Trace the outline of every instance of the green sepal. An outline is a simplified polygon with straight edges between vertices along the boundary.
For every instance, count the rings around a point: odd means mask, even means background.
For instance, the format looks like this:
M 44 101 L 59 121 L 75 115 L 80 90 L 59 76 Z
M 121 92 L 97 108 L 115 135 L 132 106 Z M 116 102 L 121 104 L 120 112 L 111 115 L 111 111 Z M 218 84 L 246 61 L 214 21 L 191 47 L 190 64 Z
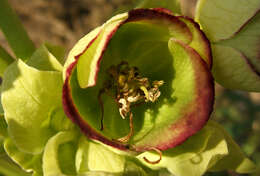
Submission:
M 213 67 L 212 66 L 212 61 L 211 50 L 210 45 L 208 40 L 204 34 L 200 29 L 198 25 L 190 19 L 186 17 L 181 17 L 180 15 L 179 19 L 185 23 L 191 32 L 192 36 L 192 40 L 191 41 L 188 45 L 192 48 L 196 50 L 203 60 L 208 64 L 209 68 Z
M 41 153 L 49 137 L 52 136 L 53 132 L 49 127 L 44 124 L 44 122 L 55 108 L 61 107 L 61 101 L 62 79 L 61 73 L 56 71 L 40 71 L 32 67 L 30 67 L 20 60 L 9 66 L 6 71 L 4 77 L 1 99 L 5 114 L 5 118 L 7 122 L 9 134 L 20 150 L 35 154 Z
M 80 87 L 83 88 L 90 87 L 95 85 L 95 81 L 94 79 L 97 67 L 98 60 L 102 53 L 107 41 L 107 36 L 110 35 L 113 30 L 118 26 L 128 17 L 128 13 L 124 13 L 116 16 L 109 20 L 102 26 L 103 28 L 98 35 L 97 38 L 91 45 L 88 49 L 88 52 L 85 52 L 78 61 L 77 68 L 77 77 Z M 85 47 L 87 47 L 86 44 Z
M 79 54 L 83 52 L 87 45 L 88 46 L 90 44 L 93 39 L 97 36 L 101 29 L 101 27 L 97 27 L 85 36 L 79 40 L 71 50 L 69 53 L 68 57 L 64 65 L 63 76 L 63 80 L 67 79 L 66 78 L 66 71 L 70 65 L 71 63 L 75 62 L 76 58 L 75 57 Z

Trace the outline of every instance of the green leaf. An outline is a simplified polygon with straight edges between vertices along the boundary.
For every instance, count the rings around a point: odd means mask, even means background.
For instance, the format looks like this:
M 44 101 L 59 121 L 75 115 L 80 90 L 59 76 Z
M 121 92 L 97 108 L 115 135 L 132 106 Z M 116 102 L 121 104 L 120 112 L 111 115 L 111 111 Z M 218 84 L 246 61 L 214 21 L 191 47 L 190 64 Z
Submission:
M 2 92 L 1 93 L 2 89 L 2 83 L 0 83 L 0 117 L 4 117 L 4 112 L 1 100 L 1 96 Z M 2 81 L 2 79 L 0 76 L 0 81 Z
M 28 153 L 37 154 L 41 153 L 48 139 L 54 132 L 44 123 L 54 109 L 62 106 L 61 103 L 62 78 L 61 73 L 54 71 L 40 71 L 27 65 L 20 60 L 9 66 L 5 72 L 2 90 L 2 102 L 5 113 L 5 118 L 7 122 L 9 133 L 19 149 Z
M 213 70 L 216 81 L 226 88 L 250 91 L 260 91 L 260 64 L 259 60 L 260 58 L 259 51 L 260 47 L 259 43 L 260 31 L 259 33 L 260 23 L 260 0 L 249 0 L 245 1 L 241 0 L 231 0 L 223 2 L 216 0 L 200 0 L 197 7 L 196 20 L 200 23 L 203 30 L 214 44 L 213 47 Z
M 86 172 L 83 174 L 78 175 L 81 176 L 175 176 L 171 174 L 165 170 L 162 171 L 158 172 L 155 171 L 151 172 L 148 173 L 148 174 L 144 172 L 140 172 L 132 171 L 134 172 L 129 171 L 131 172 L 117 173 L 111 173 L 99 171 L 92 171 Z
M 1 84 L 0 87 L 0 116 L 3 117 L 4 116 L 4 112 L 1 101 Z
M 3 156 L 5 153 L 3 145 L 4 139 L 4 138 L 0 136 L 0 156 Z
M 53 56 L 55 56 L 58 61 L 63 65 L 65 61 L 65 48 L 61 46 L 50 44 L 52 43 L 47 43 L 47 42 L 43 45 L 45 45 L 49 52 L 53 54 Z
M 27 173 L 21 169 L 21 168 L 11 161 L 11 160 L 8 156 L 4 155 L 3 154 L 0 158 L 0 174 L 2 176 L 1 174 L 3 174 L 3 176 L 29 176 L 31 175 L 31 173 Z
M 0 11 L 0 27 L 6 38 L 9 44 L 17 57 L 23 60 L 25 60 L 29 58 L 33 53 L 35 49 L 34 45 L 30 39 L 29 38 L 19 19 L 15 13 L 11 8 L 8 3 L 8 0 L 1 0 L 0 3 L 1 10 Z
M 85 175 L 115 176 L 158 176 L 159 173 L 164 176 L 172 176 L 168 171 L 162 170 L 155 171 L 148 168 L 142 165 L 134 156 L 130 156 L 117 150 L 99 143 L 89 140 L 83 136 L 82 136 L 79 142 L 79 145 L 76 156 L 76 166 L 78 175 Z
M 260 44 L 259 40 L 260 36 L 260 11 L 258 11 L 258 13 L 252 18 L 248 21 L 246 25 L 241 28 L 241 29 L 236 35 L 231 38 L 217 43 L 219 45 L 229 46 L 239 51 L 244 55 L 245 55 L 250 63 L 254 69 L 260 73 L 260 56 L 259 52 L 260 48 Z
M 180 4 L 180 0 L 140 0 L 136 2 L 138 3 L 137 4 L 136 8 L 165 8 L 170 10 L 175 14 L 181 14 Z
M 209 169 L 212 171 L 216 171 L 227 170 L 227 169 L 236 171 L 238 173 L 253 173 L 256 169 L 256 167 L 254 163 L 247 158 L 240 148 L 231 137 L 224 129 L 224 128 L 215 122 L 214 121 L 210 121 L 209 125 L 216 130 L 217 130 L 223 134 L 225 139 L 227 143 L 228 149 L 228 155 L 227 155 L 220 160 L 211 168 Z
M 35 51 L 32 56 L 29 60 L 27 60 L 26 64 L 39 70 L 44 71 L 57 71 L 62 72 L 63 68 L 62 66 L 56 58 L 51 52 L 49 52 L 48 48 L 44 45 L 43 45 Z
M 19 150 L 15 144 L 10 138 L 6 138 L 4 142 L 4 147 L 6 152 L 11 159 L 25 170 L 25 171 L 29 172 L 33 171 L 35 175 L 36 174 L 42 175 L 42 154 L 32 155 Z
M 62 107 L 59 107 L 54 109 L 53 110 L 49 116 L 49 118 L 46 122 L 46 125 L 50 125 L 48 126 L 57 132 L 62 131 L 64 131 L 71 130 L 75 128 L 74 122 L 73 124 L 70 119 L 64 114 L 64 111 Z
M 77 141 L 77 137 L 75 132 L 71 131 L 68 131 L 64 132 L 60 132 L 50 138 L 45 147 L 42 160 L 43 160 L 43 166 L 42 164 L 44 176 L 65 175 L 74 175 L 76 174 L 75 163 L 75 154 L 77 146 L 77 145 L 72 142 Z
M 260 4 L 260 0 L 228 0 L 224 1 L 216 0 L 199 0 L 197 4 L 195 17 L 195 21 L 199 22 L 203 30 L 209 38 L 210 40 L 214 42 L 232 37 L 251 17 L 255 15 L 255 13 L 259 10 Z
M 215 80 L 226 88 L 243 90 L 250 91 L 255 91 L 259 92 L 260 90 L 260 78 L 259 76 L 252 67 L 249 63 L 248 59 L 240 52 L 239 51 L 228 46 L 219 45 L 215 44 L 216 45 L 212 45 L 213 61 L 213 73 Z
M 117 173 L 110 173 L 99 171 L 89 171 L 87 172 L 86 172 L 82 174 L 78 175 L 81 176 L 122 176 L 122 174 L 120 173 L 115 174 Z
M 0 117 L 4 117 L 4 112 L 1 101 L 1 91 L 0 93 Z M 1 90 L 1 85 L 0 88 Z
M 2 77 L 4 72 L 8 65 L 12 63 L 14 60 L 15 62 L 14 58 L 11 57 L 7 52 L 8 51 L 5 51 L 0 45 L 0 77 Z M 1 87 L 1 82 L 0 85 Z
M 79 173 L 83 173 L 87 171 L 99 171 L 113 173 L 121 173 L 124 171 L 125 165 L 125 156 L 119 155 L 110 150 L 102 145 L 86 139 L 85 137 L 82 137 L 79 143 L 79 145 L 76 158 L 76 162 L 77 172 Z
M 250 175 L 254 176 L 259 176 L 260 174 L 260 164 L 258 164 L 255 172 Z
M 132 159 L 132 160 L 126 157 L 125 167 L 123 172 L 122 176 L 154 176 L 159 174 L 155 171 L 154 172 L 149 170 L 148 170 L 141 165 L 141 163 L 139 163 Z M 166 174 L 165 176 L 167 176 Z

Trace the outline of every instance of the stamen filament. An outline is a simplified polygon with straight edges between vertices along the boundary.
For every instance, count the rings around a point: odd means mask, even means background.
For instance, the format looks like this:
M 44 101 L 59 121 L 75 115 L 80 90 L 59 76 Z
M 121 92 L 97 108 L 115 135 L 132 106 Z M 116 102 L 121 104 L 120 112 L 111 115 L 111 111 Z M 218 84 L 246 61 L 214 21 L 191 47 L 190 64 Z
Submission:
M 130 129 L 129 133 L 125 136 L 121 138 L 117 139 L 117 141 L 124 143 L 128 142 L 129 140 L 132 136 L 134 132 L 133 127 L 133 113 L 131 112 L 130 111 L 129 122 L 130 120 L 129 125 Z

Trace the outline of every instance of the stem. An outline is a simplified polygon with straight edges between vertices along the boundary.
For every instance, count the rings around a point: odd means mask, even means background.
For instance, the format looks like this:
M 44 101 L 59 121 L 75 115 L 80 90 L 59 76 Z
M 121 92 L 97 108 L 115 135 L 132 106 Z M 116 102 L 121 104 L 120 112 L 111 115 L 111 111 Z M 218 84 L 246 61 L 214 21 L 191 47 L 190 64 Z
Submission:
M 8 65 L 12 63 L 14 61 L 16 60 L 10 55 L 9 54 L 6 50 L 5 52 L 5 49 L 0 46 L 0 76 L 3 76 L 4 71 Z
M 7 0 L 0 0 L 0 27 L 6 38 L 10 46 L 17 57 L 23 59 L 21 60 L 25 60 L 27 59 L 31 56 L 35 49 L 33 42 L 30 39 L 25 30 L 18 17 L 11 7 L 9 5 Z

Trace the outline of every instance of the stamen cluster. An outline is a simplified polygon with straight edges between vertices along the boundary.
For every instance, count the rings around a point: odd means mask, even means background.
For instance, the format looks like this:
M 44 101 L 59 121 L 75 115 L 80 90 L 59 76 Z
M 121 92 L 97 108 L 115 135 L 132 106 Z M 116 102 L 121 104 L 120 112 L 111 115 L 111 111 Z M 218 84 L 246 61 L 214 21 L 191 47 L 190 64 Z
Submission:
M 128 114 L 131 110 L 131 105 L 136 105 L 140 103 L 147 102 L 155 102 L 159 97 L 161 93 L 158 88 L 165 82 L 161 81 L 153 81 L 152 85 L 150 85 L 148 78 L 144 77 L 141 76 L 137 67 L 130 67 L 128 63 L 126 62 L 121 62 L 119 65 L 115 66 L 111 66 L 108 70 L 109 76 L 110 74 L 112 84 L 116 91 L 116 101 L 118 102 L 119 106 L 119 111 L 122 118 L 124 119 Z
M 130 132 L 125 136 L 116 141 L 123 142 L 128 142 L 133 134 L 133 114 L 131 111 L 131 106 L 137 106 L 149 102 L 154 102 L 158 99 L 161 94 L 159 87 L 165 83 L 162 81 L 154 81 L 150 85 L 148 78 L 141 76 L 137 67 L 131 67 L 128 63 L 123 61 L 119 64 L 115 66 L 115 65 L 110 66 L 107 71 L 109 78 L 104 84 L 104 87 L 100 90 L 99 95 L 99 101 L 102 109 L 101 130 L 103 130 L 103 119 L 104 111 L 103 104 L 101 98 L 101 93 L 106 93 L 113 98 L 118 105 L 120 115 L 124 120 L 129 113 L 129 120 Z

